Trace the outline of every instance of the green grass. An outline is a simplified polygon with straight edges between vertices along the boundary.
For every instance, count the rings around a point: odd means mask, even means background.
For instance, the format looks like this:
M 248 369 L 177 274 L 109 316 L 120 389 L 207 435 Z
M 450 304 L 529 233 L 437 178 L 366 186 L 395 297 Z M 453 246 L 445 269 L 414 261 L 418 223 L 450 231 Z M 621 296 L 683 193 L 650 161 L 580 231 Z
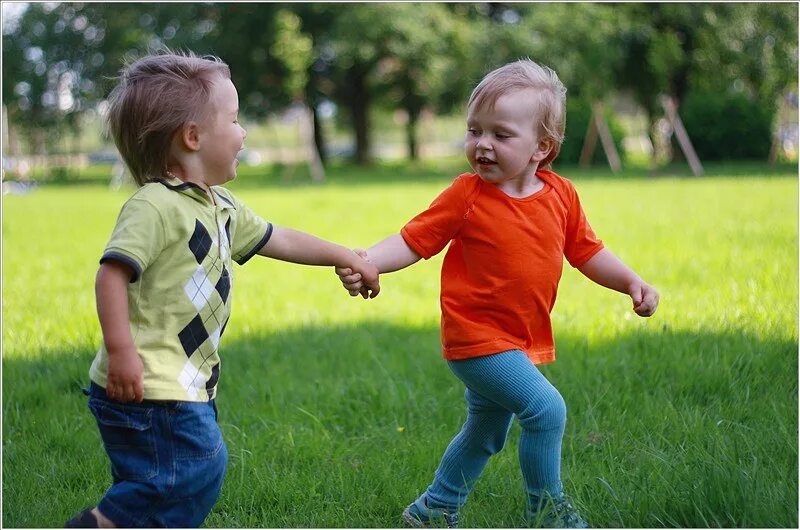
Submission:
M 767 175 L 750 166 L 749 171 L 708 168 L 714 178 L 661 177 L 653 179 L 571 171 L 593 226 L 609 247 L 662 291 L 659 313 L 646 321 L 633 315 L 626 297 L 597 287 L 566 266 L 553 317 L 559 360 L 543 369 L 567 401 L 569 418 L 563 446 L 563 475 L 566 486 L 594 527 L 797 527 L 798 284 L 797 177 L 789 171 Z M 223 368 L 218 405 L 231 460 L 222 495 L 205 525 L 212 527 L 392 527 L 400 524 L 399 513 L 429 483 L 442 452 L 465 418 L 463 388 L 440 358 L 438 335 L 438 282 L 442 255 L 382 279 L 382 294 L 372 302 L 348 298 L 330 269 L 303 267 L 258 258 L 235 271 L 233 316 L 222 344 Z M 100 339 L 92 295 L 97 261 L 128 190 L 113 192 L 96 185 L 41 188 L 28 195 L 3 197 L 3 527 L 59 526 L 76 511 L 97 501 L 110 483 L 107 461 L 81 389 L 87 382 L 88 367 Z M 460 170 L 459 161 L 444 161 L 440 167 L 385 165 L 366 170 L 335 168 L 327 185 L 281 184 L 279 172 L 261 180 L 248 168 L 232 187 L 242 199 L 268 219 L 352 246 L 365 246 L 393 232 L 432 200 L 453 176 L 433 169 Z M 521 527 L 524 499 L 516 452 L 519 429 L 515 424 L 505 450 L 491 460 L 463 513 L 463 526 Z

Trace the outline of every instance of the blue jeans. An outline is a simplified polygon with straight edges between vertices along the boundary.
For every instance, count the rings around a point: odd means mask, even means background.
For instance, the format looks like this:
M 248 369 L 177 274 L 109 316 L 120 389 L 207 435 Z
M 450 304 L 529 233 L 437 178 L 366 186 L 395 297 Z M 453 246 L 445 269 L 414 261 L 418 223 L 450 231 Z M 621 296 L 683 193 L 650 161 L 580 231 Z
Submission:
M 219 496 L 227 465 L 227 449 L 217 422 L 217 410 L 213 401 L 203 403 L 176 401 L 151 401 L 124 404 L 110 400 L 102 387 L 92 383 L 89 389 L 89 408 L 96 418 L 103 444 L 111 462 L 113 483 L 98 505 L 98 509 L 119 527 L 197 527 L 203 522 Z
M 519 442 L 519 460 L 530 508 L 535 511 L 542 501 L 549 497 L 558 498 L 562 493 L 560 474 L 561 446 L 566 420 L 566 408 L 563 398 L 521 350 L 511 350 L 486 356 L 448 363 L 450 369 L 466 386 L 467 418 L 461 430 L 450 443 L 435 474 L 434 480 L 423 495 L 428 506 L 452 511 L 457 510 L 463 505 L 490 457 L 503 449 L 513 417 L 517 416 L 522 430 Z

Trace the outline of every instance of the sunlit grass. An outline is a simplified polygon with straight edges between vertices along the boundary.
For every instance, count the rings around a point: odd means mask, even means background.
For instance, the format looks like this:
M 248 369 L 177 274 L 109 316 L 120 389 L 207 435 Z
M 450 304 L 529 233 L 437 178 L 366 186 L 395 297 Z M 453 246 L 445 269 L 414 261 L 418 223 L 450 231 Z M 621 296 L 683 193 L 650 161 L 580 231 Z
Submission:
M 797 175 L 703 178 L 597 178 L 581 173 L 575 181 L 592 225 L 608 246 L 662 291 L 662 305 L 654 319 L 637 319 L 625 297 L 597 287 L 567 266 L 553 315 L 559 360 L 543 369 L 566 399 L 569 417 L 563 452 L 565 484 L 593 526 L 660 527 L 797 527 Z M 383 278 L 381 296 L 370 301 L 349 298 L 330 269 L 301 267 L 260 258 L 235 271 L 233 316 L 222 343 L 223 369 L 218 402 L 231 457 L 223 493 L 206 524 L 219 527 L 390 527 L 399 525 L 402 508 L 427 486 L 445 447 L 464 419 L 463 389 L 440 358 L 438 336 L 439 257 Z M 60 526 L 72 513 L 98 500 L 110 481 L 106 458 L 80 389 L 100 338 L 92 291 L 97 261 L 128 190 L 113 192 L 98 186 L 42 188 L 28 195 L 3 197 L 3 526 Z M 342 167 L 325 185 L 280 185 L 280 175 L 258 185 L 253 169 L 231 187 L 251 207 L 271 221 L 352 246 L 366 246 L 394 232 L 432 200 L 460 166 L 456 160 L 443 163 L 448 173 L 394 166 L 362 171 Z M 491 461 L 463 513 L 464 526 L 521 527 L 524 499 L 516 452 L 516 425 L 505 450 Z

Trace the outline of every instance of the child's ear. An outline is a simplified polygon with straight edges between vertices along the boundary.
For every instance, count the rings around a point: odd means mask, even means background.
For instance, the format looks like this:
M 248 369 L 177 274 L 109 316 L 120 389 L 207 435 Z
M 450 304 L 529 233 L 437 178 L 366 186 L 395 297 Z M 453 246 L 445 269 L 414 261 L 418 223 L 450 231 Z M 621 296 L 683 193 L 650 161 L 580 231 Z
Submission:
M 530 160 L 538 163 L 545 159 L 551 152 L 554 148 L 555 144 L 552 138 L 547 137 L 540 140 L 537 145 L 534 153 Z
M 180 139 L 186 149 L 193 151 L 198 151 L 200 148 L 200 137 L 198 124 L 196 122 L 190 121 L 183 126 L 180 132 Z

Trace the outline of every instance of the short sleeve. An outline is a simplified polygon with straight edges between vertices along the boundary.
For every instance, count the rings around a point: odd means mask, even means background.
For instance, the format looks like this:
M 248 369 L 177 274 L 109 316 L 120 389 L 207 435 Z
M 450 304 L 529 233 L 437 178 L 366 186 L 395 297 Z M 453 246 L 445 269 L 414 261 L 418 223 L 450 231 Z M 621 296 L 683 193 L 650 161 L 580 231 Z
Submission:
M 236 220 L 231 236 L 231 255 L 238 264 L 242 265 L 255 255 L 269 240 L 272 234 L 273 225 L 256 214 L 248 207 L 230 193 L 230 198 L 234 204 Z
M 467 208 L 466 192 L 467 188 L 466 177 L 463 175 L 456 178 L 452 185 L 441 192 L 426 210 L 422 212 L 409 221 L 401 230 L 401 235 L 407 244 L 418 254 L 427 260 L 437 254 L 457 235 L 459 229 L 463 226 Z
M 577 192 L 570 183 L 568 193 L 570 200 L 568 205 L 567 222 L 564 254 L 571 266 L 578 268 L 584 264 L 603 248 L 603 242 L 597 238 L 590 225 L 582 208 Z
M 100 260 L 100 264 L 110 261 L 117 261 L 125 264 L 132 268 L 134 273 L 131 279 L 131 283 L 136 282 L 142 274 L 161 252 L 165 245 L 165 227 L 161 216 L 155 206 L 145 200 L 133 198 L 124 203 L 109 241 Z

